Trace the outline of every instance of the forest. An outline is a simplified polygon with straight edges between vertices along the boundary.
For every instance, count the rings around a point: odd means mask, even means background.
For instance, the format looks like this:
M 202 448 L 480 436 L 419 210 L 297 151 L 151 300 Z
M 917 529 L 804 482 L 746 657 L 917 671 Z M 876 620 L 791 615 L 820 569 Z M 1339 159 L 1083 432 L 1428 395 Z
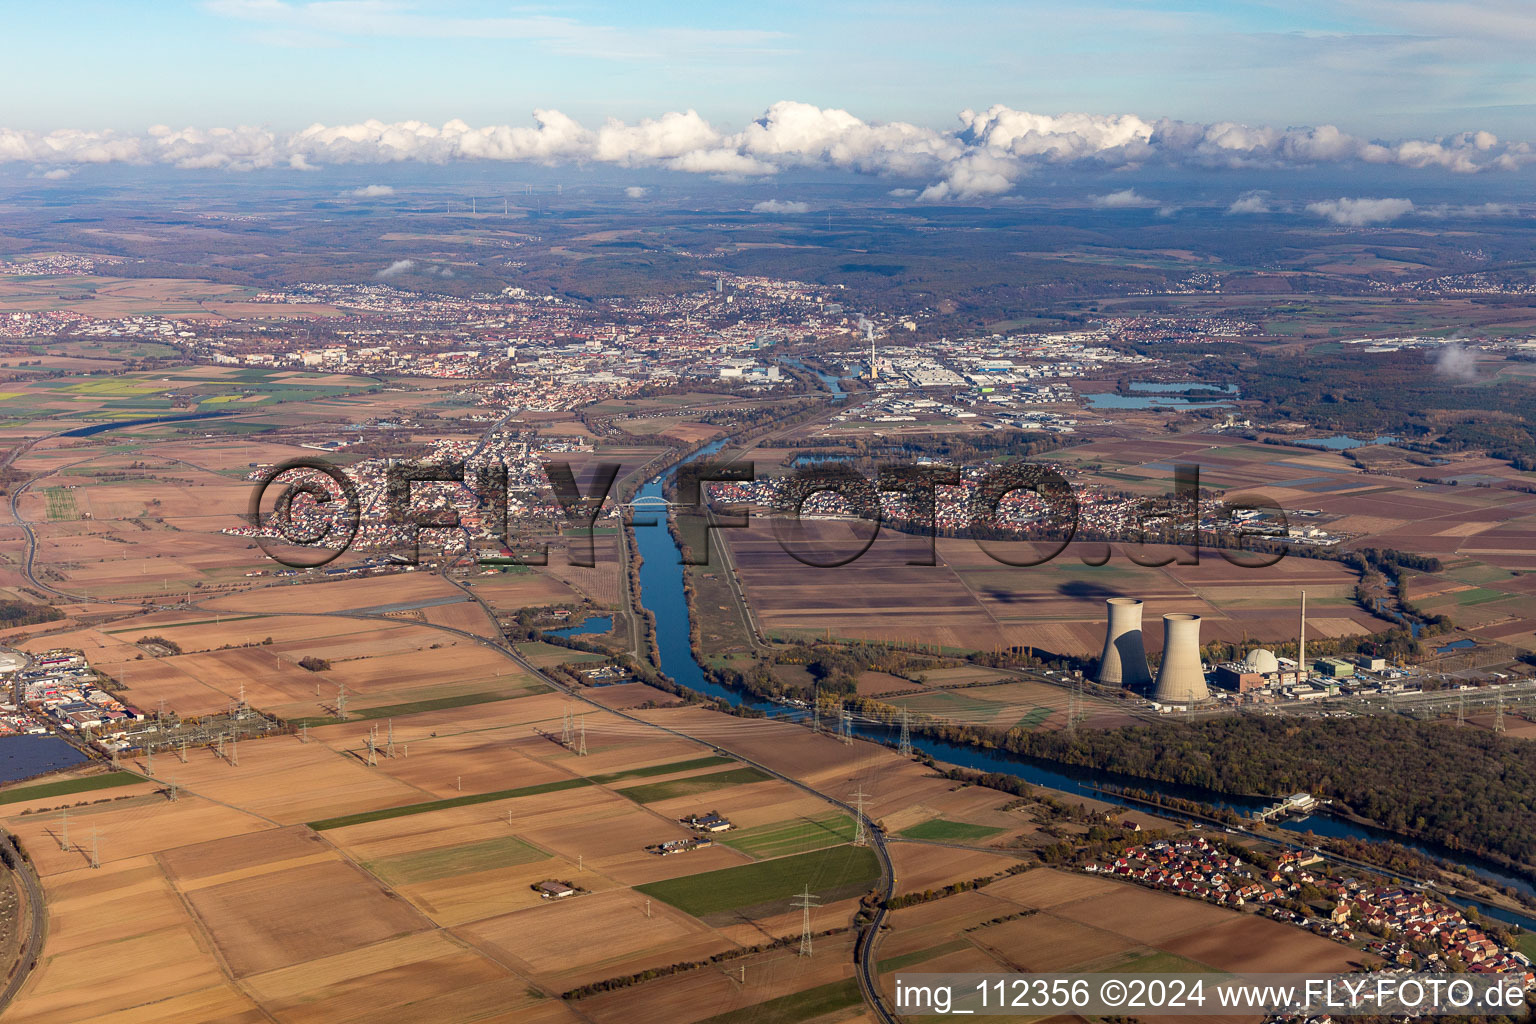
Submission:
M 1321 720 L 1245 716 L 1190 723 L 1159 723 L 1108 730 L 1081 730 L 1075 735 L 1014 729 L 996 741 L 1010 751 L 1049 760 L 1237 795 L 1278 796 L 1304 791 L 1335 801 L 1334 812 L 1356 815 L 1402 836 L 1430 840 L 1452 851 L 1466 851 L 1536 874 L 1536 744 L 1493 733 L 1389 716 Z

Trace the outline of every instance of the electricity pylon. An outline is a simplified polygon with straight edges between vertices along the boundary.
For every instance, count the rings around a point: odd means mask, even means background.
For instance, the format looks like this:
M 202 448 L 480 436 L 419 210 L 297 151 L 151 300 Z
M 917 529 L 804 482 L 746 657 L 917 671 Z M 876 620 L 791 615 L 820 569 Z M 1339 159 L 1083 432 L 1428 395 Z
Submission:
M 898 747 L 899 754 L 904 757 L 911 757 L 913 753 L 909 724 L 909 713 L 907 709 L 903 708 L 902 712 L 900 733 Z
M 799 951 L 799 956 L 808 957 L 812 955 L 811 909 L 818 905 L 819 898 L 812 895 L 807 884 L 801 894 L 797 895 L 791 905 L 802 909 L 802 934 Z

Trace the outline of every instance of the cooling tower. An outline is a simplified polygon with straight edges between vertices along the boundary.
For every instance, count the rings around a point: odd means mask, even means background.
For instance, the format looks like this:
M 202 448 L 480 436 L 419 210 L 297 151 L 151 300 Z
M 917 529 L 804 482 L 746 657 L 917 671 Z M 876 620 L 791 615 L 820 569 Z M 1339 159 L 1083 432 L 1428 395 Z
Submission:
M 1207 700 L 1209 695 L 1202 667 L 1200 651 L 1200 616 L 1187 613 L 1172 613 L 1163 615 L 1164 631 L 1164 644 L 1153 699 L 1159 703 L 1174 704 L 1187 704 Z
M 1148 670 L 1142 635 L 1142 601 L 1130 598 L 1111 598 L 1106 600 L 1107 612 L 1107 629 L 1098 675 L 1098 682 L 1105 685 L 1120 686 L 1145 693 L 1150 690 L 1152 680 Z

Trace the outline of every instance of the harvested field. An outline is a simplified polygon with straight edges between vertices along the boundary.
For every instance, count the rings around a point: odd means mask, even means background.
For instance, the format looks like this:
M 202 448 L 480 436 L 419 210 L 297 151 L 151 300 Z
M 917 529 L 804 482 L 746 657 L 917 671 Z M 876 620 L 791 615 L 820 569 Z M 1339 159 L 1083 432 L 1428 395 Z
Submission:
M 431 923 L 355 867 L 338 859 L 217 884 L 193 891 L 186 896 L 218 945 L 221 955 L 237 978 L 336 954 L 430 927 Z
M 457 1024 L 461 1021 L 491 1019 L 497 1011 L 530 1014 L 516 1019 L 543 1020 L 571 1020 L 570 1016 L 532 1016 L 531 1009 L 550 1002 L 528 994 L 527 983 L 477 951 L 467 948 L 441 932 L 408 935 L 354 951 L 246 978 L 244 984 L 277 1019 L 308 1024 L 348 1017 L 359 1006 L 367 1006 L 370 1015 L 435 1024 Z
M 539 906 L 462 927 L 459 934 L 492 953 L 559 985 L 579 983 L 578 978 L 599 978 L 622 972 L 622 965 L 650 952 L 652 963 L 701 957 L 730 947 L 730 943 L 681 913 L 653 905 L 651 917 L 646 917 L 644 897 L 630 891 L 618 890 L 543 901 Z

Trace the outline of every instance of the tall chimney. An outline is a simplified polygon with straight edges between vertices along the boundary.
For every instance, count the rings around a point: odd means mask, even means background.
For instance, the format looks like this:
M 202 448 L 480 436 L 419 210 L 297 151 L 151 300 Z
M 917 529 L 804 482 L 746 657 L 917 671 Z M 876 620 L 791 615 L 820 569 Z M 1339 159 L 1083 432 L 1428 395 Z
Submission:
M 1306 635 L 1305 631 L 1306 615 L 1306 592 L 1301 590 L 1298 656 L 1298 682 L 1306 677 L 1306 668 L 1305 647 Z
M 1166 704 L 1189 704 L 1208 700 L 1209 695 L 1200 655 L 1200 616 L 1188 613 L 1172 613 L 1163 615 L 1164 631 L 1164 644 L 1153 697 L 1156 702 Z
M 1097 680 L 1101 684 L 1127 688 L 1145 693 L 1150 690 L 1152 679 L 1147 667 L 1142 630 L 1143 602 L 1137 599 L 1119 597 L 1106 599 L 1107 627 Z

